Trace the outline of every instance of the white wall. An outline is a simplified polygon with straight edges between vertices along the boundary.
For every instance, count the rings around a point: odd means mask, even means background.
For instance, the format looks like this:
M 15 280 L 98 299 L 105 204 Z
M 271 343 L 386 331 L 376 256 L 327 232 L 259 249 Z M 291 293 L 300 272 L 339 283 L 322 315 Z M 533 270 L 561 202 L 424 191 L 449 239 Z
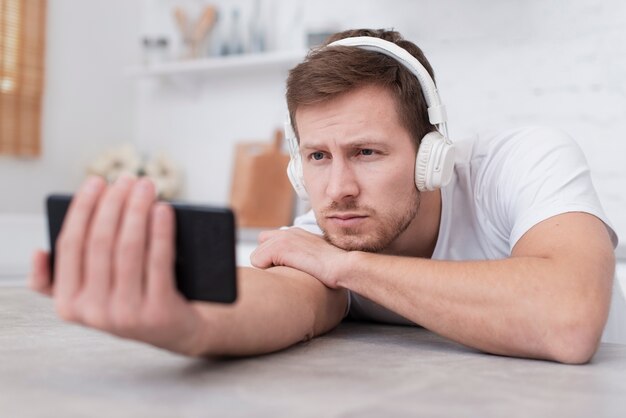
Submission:
M 123 75 L 123 67 L 137 60 L 139 15 L 139 4 L 133 1 L 117 0 L 49 0 L 48 6 L 46 61 L 46 83 L 42 133 L 43 153 L 38 159 L 19 159 L 0 157 L 0 213 L 39 213 L 43 211 L 43 198 L 49 191 L 71 191 L 79 184 L 85 173 L 85 167 L 102 149 L 117 143 L 132 140 L 134 113 L 132 81 Z
M 302 43 L 304 29 L 339 29 L 362 26 L 396 28 L 423 48 L 436 70 L 438 82 L 450 115 L 450 129 L 453 139 L 480 129 L 525 124 L 545 124 L 564 128 L 578 140 L 588 157 L 599 194 L 607 212 L 621 235 L 626 236 L 626 200 L 621 185 L 626 179 L 626 165 L 620 163 L 626 149 L 626 79 L 626 3 L 619 0 L 594 1 L 590 0 L 507 0 L 411 0 L 377 1 L 372 0 L 312 1 L 263 0 L 264 14 L 272 29 L 270 43 L 275 48 L 294 48 Z M 55 0 L 49 1 L 48 78 L 44 120 L 44 154 L 40 160 L 27 161 L 0 158 L 0 212 L 39 212 L 43 195 L 50 190 L 71 190 L 79 183 L 87 163 L 108 146 L 132 138 L 146 154 L 165 149 L 186 171 L 185 197 L 193 200 L 220 204 L 228 202 L 233 144 L 239 140 L 268 138 L 275 127 L 281 126 L 284 109 L 284 72 L 240 73 L 200 80 L 137 80 L 123 76 L 123 69 L 139 60 L 138 42 L 139 33 L 176 35 L 170 8 L 177 3 L 196 10 L 205 2 L 198 0 L 89 1 Z M 253 0 L 214 1 L 227 9 L 239 5 L 248 14 Z M 228 23 L 228 13 L 223 13 L 219 22 Z
M 397 1 L 318 0 L 301 2 L 300 6 L 277 0 L 264 4 L 282 12 L 282 28 L 272 30 L 273 44 L 278 47 L 292 47 L 303 39 L 301 32 L 307 29 L 343 29 L 351 27 L 394 27 L 422 47 L 434 66 L 442 95 L 448 106 L 452 138 L 491 128 L 530 124 L 543 124 L 564 128 L 580 143 L 588 158 L 600 197 L 618 232 L 626 236 L 625 196 L 620 185 L 626 178 L 626 167 L 621 162 L 626 146 L 623 140 L 626 122 L 626 4 L 618 0 L 608 0 L 601 3 L 588 0 L 564 1 L 523 0 L 500 2 L 492 0 Z M 191 81 L 186 88 L 141 81 L 138 88 L 137 139 L 143 148 L 157 146 L 184 163 L 188 172 L 186 198 L 221 204 L 228 201 L 232 143 L 244 139 L 268 137 L 272 129 L 280 125 L 284 109 L 282 74 L 255 74 L 222 76 L 207 80 Z M 144 8 L 145 13 L 152 14 L 152 21 L 168 26 L 167 9 L 176 1 L 168 0 Z M 222 2 L 225 9 L 237 5 L 248 11 L 251 1 Z M 197 3 L 181 2 L 189 7 Z M 175 33 L 173 26 L 166 30 Z

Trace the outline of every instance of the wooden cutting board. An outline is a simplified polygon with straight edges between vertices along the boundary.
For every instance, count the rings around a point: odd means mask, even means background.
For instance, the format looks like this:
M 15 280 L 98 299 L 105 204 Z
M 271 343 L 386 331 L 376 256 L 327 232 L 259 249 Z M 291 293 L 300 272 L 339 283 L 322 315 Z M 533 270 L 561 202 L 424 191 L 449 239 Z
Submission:
M 290 156 L 282 150 L 283 135 L 281 130 L 276 130 L 273 141 L 259 142 L 243 142 L 236 145 L 234 167 L 232 178 L 230 202 L 235 213 L 238 227 L 278 227 L 292 224 L 295 195 L 287 176 L 286 171 Z

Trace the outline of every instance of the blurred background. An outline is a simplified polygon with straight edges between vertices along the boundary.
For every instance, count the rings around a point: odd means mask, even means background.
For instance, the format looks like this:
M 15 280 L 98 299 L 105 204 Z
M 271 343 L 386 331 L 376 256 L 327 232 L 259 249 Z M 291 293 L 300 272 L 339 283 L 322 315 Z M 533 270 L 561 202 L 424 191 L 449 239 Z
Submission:
M 273 181 L 251 181 L 248 173 L 267 169 L 254 158 L 262 154 L 279 166 L 285 162 L 277 129 L 281 129 L 286 109 L 283 86 L 288 70 L 329 33 L 355 27 L 394 28 L 421 47 L 434 67 L 441 95 L 448 108 L 451 140 L 485 130 L 524 125 L 547 125 L 564 129 L 576 139 L 587 156 L 599 196 L 619 236 L 626 237 L 626 163 L 626 3 L 620 0 L 386 0 L 300 0 L 106 0 L 2 0 L 3 36 L 11 31 L 35 45 L 24 54 L 42 74 L 10 79 L 14 61 L 10 41 L 5 40 L 0 76 L 3 97 L 0 108 L 0 222 L 0 276 L 24 276 L 33 246 L 47 246 L 42 204 L 48 192 L 72 192 L 90 171 L 113 178 L 124 169 L 158 178 L 162 196 L 214 205 L 250 205 L 253 190 L 272 187 Z M 241 226 L 268 227 L 304 209 L 297 204 L 278 219 L 253 219 Z M 29 26 L 10 26 L 15 9 L 26 15 Z M 296 197 L 280 191 L 278 199 L 291 205 Z M 15 90 L 19 81 L 32 80 L 34 87 Z M 18 93 L 26 97 L 18 103 L 8 99 Z

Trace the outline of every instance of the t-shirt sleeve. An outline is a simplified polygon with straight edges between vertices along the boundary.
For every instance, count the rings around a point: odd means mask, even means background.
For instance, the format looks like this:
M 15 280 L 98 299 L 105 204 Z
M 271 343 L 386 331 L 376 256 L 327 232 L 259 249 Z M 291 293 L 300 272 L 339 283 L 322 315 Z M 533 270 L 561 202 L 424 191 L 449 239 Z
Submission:
M 297 227 L 305 230 L 314 234 L 321 235 L 323 234 L 320 228 L 317 223 L 313 210 L 309 210 L 309 211 L 295 218 L 294 222 L 293 227 Z
M 528 128 L 495 139 L 492 143 L 478 183 L 478 194 L 484 201 L 487 215 L 503 235 L 508 235 L 509 251 L 511 251 L 519 239 L 536 224 L 551 217 L 568 212 L 585 212 L 596 216 L 605 223 L 614 247 L 618 244 L 617 236 L 604 212 L 592 183 L 589 167 L 582 151 L 578 145 L 570 136 L 559 130 L 547 128 Z M 496 190 L 491 194 L 487 189 Z

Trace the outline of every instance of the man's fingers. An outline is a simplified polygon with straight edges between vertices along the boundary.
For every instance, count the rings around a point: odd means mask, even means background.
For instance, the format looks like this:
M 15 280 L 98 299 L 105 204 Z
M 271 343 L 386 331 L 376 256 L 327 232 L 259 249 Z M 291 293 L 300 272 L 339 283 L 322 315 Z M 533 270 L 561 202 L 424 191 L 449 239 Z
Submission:
M 257 268 L 264 269 L 274 266 L 274 261 L 272 257 L 273 252 L 269 244 L 266 242 L 261 244 L 250 254 L 250 261 L 252 265 Z
M 267 241 L 281 232 L 280 230 L 269 230 L 267 231 L 262 231 L 258 236 L 257 240 L 259 244 L 261 244 Z
M 151 181 L 145 177 L 134 183 L 125 211 L 117 241 L 114 268 L 114 297 L 122 310 L 132 312 L 138 308 L 142 300 L 144 289 L 144 265 L 146 257 L 146 251 L 150 211 L 156 197 L 155 188 Z
M 92 177 L 84 182 L 80 190 L 72 200 L 57 242 L 57 253 L 55 263 L 55 280 L 54 293 L 58 308 L 62 311 L 68 306 L 68 302 L 73 298 L 80 289 L 82 277 L 82 263 L 85 239 L 87 234 L 91 218 L 99 197 L 105 185 L 104 180 L 99 177 Z
M 274 260 L 272 256 L 273 252 L 272 249 L 274 245 L 273 244 L 276 240 L 276 238 L 280 237 L 287 232 L 283 230 L 270 230 L 268 231 L 262 231 L 258 237 L 258 245 L 250 256 L 250 261 L 253 266 L 258 268 L 265 269 L 274 266 Z
M 52 296 L 52 288 L 49 267 L 49 255 L 46 251 L 38 250 L 33 254 L 32 263 L 32 269 L 29 276 L 28 285 L 31 289 L 47 296 Z
M 135 180 L 129 177 L 120 177 L 112 187 L 108 188 L 101 199 L 95 214 L 87 243 L 82 296 L 86 304 L 90 305 L 89 309 L 93 310 L 98 308 L 102 309 L 109 296 L 112 279 L 112 270 L 113 252 L 122 214 L 127 197 Z
M 175 290 L 174 278 L 175 244 L 174 246 L 175 230 L 175 218 L 173 210 L 170 206 L 164 203 L 158 203 L 153 208 L 152 212 L 147 271 L 147 286 L 148 298 L 153 300 L 164 299 L 167 295 Z

